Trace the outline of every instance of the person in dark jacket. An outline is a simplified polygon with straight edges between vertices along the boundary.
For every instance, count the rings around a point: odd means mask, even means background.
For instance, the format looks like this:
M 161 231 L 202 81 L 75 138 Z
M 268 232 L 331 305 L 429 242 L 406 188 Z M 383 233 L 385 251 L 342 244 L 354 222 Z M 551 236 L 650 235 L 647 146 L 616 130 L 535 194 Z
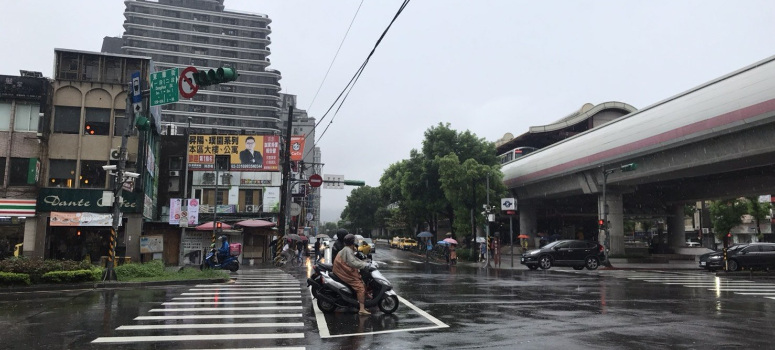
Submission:
M 336 233 L 337 239 L 332 248 L 332 262 L 335 261 L 337 254 L 345 247 L 344 238 L 347 234 L 349 234 L 347 230 L 345 229 L 339 229 Z

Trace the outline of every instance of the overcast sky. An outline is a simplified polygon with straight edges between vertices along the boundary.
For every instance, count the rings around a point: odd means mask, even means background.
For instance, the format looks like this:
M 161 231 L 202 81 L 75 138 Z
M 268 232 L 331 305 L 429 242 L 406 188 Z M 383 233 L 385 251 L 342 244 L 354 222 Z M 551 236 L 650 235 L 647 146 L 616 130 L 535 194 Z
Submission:
M 413 0 L 398 19 L 374 55 L 358 83 L 320 143 L 325 174 L 337 174 L 378 187 L 381 173 L 391 164 L 409 157 L 410 149 L 420 149 L 424 131 L 442 121 L 458 131 L 468 130 L 492 142 L 509 132 L 519 136 L 531 126 L 548 124 L 569 114 L 588 102 L 622 101 L 639 109 L 775 54 L 775 0 L 750 1 L 620 1 Z M 282 71 L 282 92 L 298 95 L 298 105 L 319 120 L 355 72 L 403 1 L 399 0 L 365 0 L 319 97 L 312 100 L 361 0 L 225 0 L 227 9 L 267 14 L 272 20 L 271 68 Z M 52 77 L 54 48 L 100 51 L 103 36 L 120 36 L 123 32 L 123 0 L 0 0 L 3 19 L 0 23 L 0 74 L 16 75 L 20 69 L 42 71 L 46 77 Z M 351 189 L 322 191 L 322 221 L 337 221 Z M 331 114 L 320 125 L 328 125 Z

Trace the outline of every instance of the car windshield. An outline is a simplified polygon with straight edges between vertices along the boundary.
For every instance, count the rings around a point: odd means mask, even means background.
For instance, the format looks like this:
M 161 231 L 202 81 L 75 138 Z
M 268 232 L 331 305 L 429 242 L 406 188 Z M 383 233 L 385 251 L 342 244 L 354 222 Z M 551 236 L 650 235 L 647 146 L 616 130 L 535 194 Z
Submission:
M 406 238 L 405 243 L 415 243 L 417 242 L 412 239 L 407 239 Z
M 368 243 L 368 244 L 372 244 L 372 242 L 371 238 L 365 238 L 361 240 L 364 241 Z
M 544 246 L 543 248 L 551 248 L 564 241 L 555 241 L 553 242 L 552 242 Z

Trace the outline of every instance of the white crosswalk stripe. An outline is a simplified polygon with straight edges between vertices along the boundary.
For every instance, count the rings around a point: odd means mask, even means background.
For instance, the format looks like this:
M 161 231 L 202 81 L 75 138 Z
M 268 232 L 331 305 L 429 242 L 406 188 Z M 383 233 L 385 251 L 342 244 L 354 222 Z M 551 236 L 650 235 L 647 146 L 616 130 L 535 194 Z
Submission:
M 766 298 L 775 300 L 775 283 L 755 281 L 742 279 L 734 279 L 704 274 L 705 273 L 653 271 L 643 272 L 634 272 L 630 270 L 597 270 L 595 271 L 563 271 L 576 274 L 606 276 L 651 283 L 657 283 L 672 286 L 680 286 L 688 288 L 700 288 L 715 292 L 729 292 L 740 295 L 753 296 L 763 296 Z
M 125 344 L 149 342 L 161 344 L 186 344 L 200 347 L 197 341 L 217 341 L 224 345 L 234 341 L 233 347 L 243 344 L 235 342 L 250 340 L 254 349 L 272 349 L 303 350 L 307 348 L 303 346 L 304 332 L 297 332 L 304 327 L 302 308 L 301 283 L 294 277 L 282 271 L 255 270 L 243 273 L 230 284 L 198 284 L 174 297 L 159 303 L 164 308 L 153 308 L 147 311 L 148 315 L 140 315 L 133 319 L 143 324 L 123 325 L 115 329 L 116 336 L 99 337 L 91 342 L 95 344 Z M 285 346 L 275 346 L 277 341 L 282 341 Z M 240 332 L 229 332 L 228 330 L 247 330 Z M 133 332 L 128 334 L 122 332 Z

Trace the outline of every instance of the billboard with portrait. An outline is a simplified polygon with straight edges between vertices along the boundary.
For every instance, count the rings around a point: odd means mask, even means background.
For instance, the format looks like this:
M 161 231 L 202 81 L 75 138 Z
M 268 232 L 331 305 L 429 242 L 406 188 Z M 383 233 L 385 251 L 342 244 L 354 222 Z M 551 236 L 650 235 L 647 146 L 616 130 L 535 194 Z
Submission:
M 188 139 L 188 156 L 189 170 L 214 170 L 215 157 L 219 155 L 229 156 L 230 162 L 230 171 L 279 171 L 279 136 L 275 135 L 190 135 Z

